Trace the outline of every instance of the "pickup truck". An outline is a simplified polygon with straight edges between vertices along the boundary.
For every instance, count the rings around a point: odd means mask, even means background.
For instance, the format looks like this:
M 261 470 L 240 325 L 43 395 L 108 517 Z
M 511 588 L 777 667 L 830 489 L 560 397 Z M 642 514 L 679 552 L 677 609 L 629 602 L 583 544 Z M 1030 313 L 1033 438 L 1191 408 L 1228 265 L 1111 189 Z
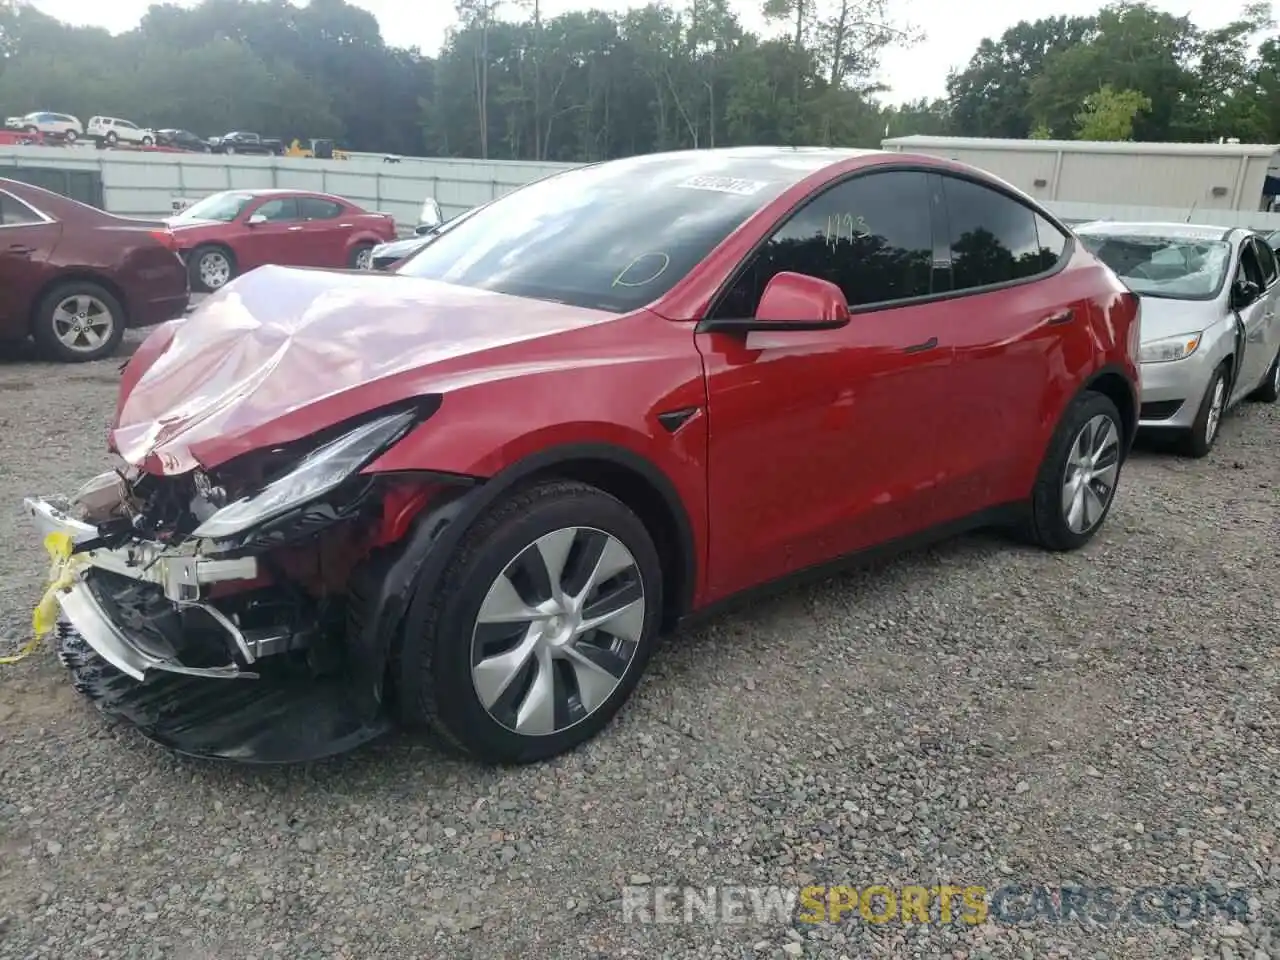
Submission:
M 233 131 L 218 137 L 209 138 L 210 152 L 228 154 L 284 155 L 285 150 L 283 142 L 278 139 L 261 138 L 257 133 L 243 131 Z

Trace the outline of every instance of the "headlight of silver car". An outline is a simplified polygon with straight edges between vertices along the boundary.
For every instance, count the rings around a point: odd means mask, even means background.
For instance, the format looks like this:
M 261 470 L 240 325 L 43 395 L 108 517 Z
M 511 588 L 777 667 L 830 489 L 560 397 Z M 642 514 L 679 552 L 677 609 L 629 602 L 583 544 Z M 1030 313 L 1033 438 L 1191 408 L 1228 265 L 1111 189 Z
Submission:
M 1181 360 L 1191 356 L 1198 348 L 1202 337 L 1201 333 L 1188 333 L 1177 336 L 1161 339 L 1142 344 L 1139 357 L 1141 363 L 1157 363 Z
M 193 537 L 216 540 L 236 536 L 333 491 L 406 433 L 419 417 L 411 409 L 372 420 L 325 444 L 304 457 L 294 469 L 263 487 L 258 493 L 238 500 L 218 510 L 193 531 Z

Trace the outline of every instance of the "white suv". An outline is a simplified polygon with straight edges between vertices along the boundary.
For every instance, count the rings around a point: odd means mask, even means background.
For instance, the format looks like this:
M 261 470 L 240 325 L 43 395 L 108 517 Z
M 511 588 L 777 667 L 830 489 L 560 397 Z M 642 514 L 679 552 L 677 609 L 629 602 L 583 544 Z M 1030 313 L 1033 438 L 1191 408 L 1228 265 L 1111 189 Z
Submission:
M 19 118 L 9 118 L 6 124 L 28 132 L 38 132 L 45 135 L 60 136 L 73 143 L 85 133 L 80 120 L 73 116 L 69 115 L 44 111 L 36 111 Z
M 112 145 L 121 142 L 150 146 L 155 143 L 155 131 L 140 128 L 132 122 L 118 118 L 95 116 L 90 118 L 87 128 L 87 134 L 94 139 Z

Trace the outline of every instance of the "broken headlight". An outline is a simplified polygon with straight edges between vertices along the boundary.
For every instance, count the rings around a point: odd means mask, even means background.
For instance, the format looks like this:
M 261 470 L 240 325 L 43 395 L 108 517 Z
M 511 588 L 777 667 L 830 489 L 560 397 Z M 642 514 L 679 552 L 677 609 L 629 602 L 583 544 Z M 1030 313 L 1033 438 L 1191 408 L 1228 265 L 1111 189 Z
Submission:
M 292 470 L 268 484 L 255 494 L 240 499 L 218 510 L 196 528 L 191 535 L 197 538 L 218 540 L 238 535 L 332 492 L 405 434 L 419 418 L 417 412 L 409 410 L 374 419 L 327 443 L 307 455 Z

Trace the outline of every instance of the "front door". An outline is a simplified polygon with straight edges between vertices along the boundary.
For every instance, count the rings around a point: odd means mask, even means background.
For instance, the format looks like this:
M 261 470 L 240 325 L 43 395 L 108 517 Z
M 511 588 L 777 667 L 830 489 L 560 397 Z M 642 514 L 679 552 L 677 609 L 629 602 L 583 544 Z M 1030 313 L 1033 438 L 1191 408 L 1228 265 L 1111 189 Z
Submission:
M 910 302 L 930 293 L 934 242 L 927 174 L 895 170 L 856 177 L 819 194 L 788 219 L 759 250 L 711 315 L 721 317 L 750 318 L 769 279 L 782 270 L 826 278 L 840 285 L 856 312 L 848 326 L 833 331 L 750 334 L 746 340 L 723 334 L 696 335 L 708 376 L 711 592 L 716 598 L 736 588 L 760 583 L 928 526 L 942 462 L 950 445 L 977 439 L 961 432 L 955 406 L 947 395 L 951 350 L 944 342 L 945 304 Z
M 295 196 L 265 199 L 250 205 L 239 215 L 244 234 L 236 246 L 242 272 L 267 264 L 291 266 L 305 265 L 311 262 L 308 256 L 309 247 Z M 249 220 L 256 216 L 266 217 L 265 221 L 251 224 Z
M 1239 308 L 1237 312 L 1243 327 L 1243 349 L 1239 361 L 1239 373 L 1235 383 L 1233 402 L 1257 385 L 1269 369 L 1275 353 L 1271 335 L 1277 305 L 1276 296 L 1279 287 L 1265 268 L 1255 240 L 1250 237 L 1243 242 L 1236 278 L 1250 280 L 1256 284 L 1262 292 L 1255 301 Z

